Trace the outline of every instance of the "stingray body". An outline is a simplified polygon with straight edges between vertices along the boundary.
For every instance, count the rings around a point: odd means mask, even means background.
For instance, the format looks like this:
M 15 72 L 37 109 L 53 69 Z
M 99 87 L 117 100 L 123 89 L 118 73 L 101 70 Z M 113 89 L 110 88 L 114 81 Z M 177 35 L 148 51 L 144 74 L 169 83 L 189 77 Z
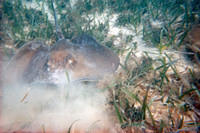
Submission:
M 106 75 L 111 74 L 116 70 L 119 64 L 119 59 L 117 55 L 115 54 L 109 49 L 103 46 L 96 42 L 96 40 L 91 37 L 87 35 L 83 35 L 73 39 L 72 42 L 67 41 L 69 40 L 64 39 L 57 42 L 51 50 L 51 53 L 50 58 L 48 64 L 50 68 L 50 71 L 54 71 L 58 69 L 62 70 L 66 70 L 69 74 L 70 78 L 70 80 L 74 81 L 79 80 L 97 80 L 102 78 Z
M 112 74 L 117 68 L 119 64 L 119 59 L 117 55 L 109 49 L 103 46 L 96 42 L 96 40 L 91 37 L 87 35 L 83 35 L 75 38 L 71 41 L 64 39 L 60 40 L 54 44 L 50 49 L 48 46 L 43 43 L 39 41 L 33 41 L 26 44 L 20 49 L 10 62 L 7 68 L 5 73 L 7 80 L 17 82 L 22 81 L 26 83 L 31 83 L 37 81 L 46 81 L 54 83 L 54 80 L 62 80 L 62 76 L 68 74 L 70 81 L 85 80 L 97 80 L 102 78 L 106 75 Z
M 39 41 L 32 41 L 25 44 L 24 45 L 24 46 L 19 49 L 15 56 L 14 56 L 6 67 L 4 71 L 4 83 L 10 84 L 22 82 L 25 83 L 31 83 L 35 81 L 36 80 L 40 80 L 38 79 L 43 77 L 41 76 L 46 74 L 46 70 L 45 65 L 47 62 L 49 54 L 49 48 L 43 42 Z

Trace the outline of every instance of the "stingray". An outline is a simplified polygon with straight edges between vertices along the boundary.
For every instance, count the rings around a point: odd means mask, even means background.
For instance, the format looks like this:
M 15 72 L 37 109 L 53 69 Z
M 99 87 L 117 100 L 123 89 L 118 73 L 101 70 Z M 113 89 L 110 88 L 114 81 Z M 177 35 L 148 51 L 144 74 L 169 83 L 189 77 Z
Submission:
M 10 83 L 16 82 L 31 83 L 36 81 L 45 82 L 54 82 L 55 78 L 54 78 L 56 74 L 59 81 L 59 76 L 63 75 L 67 75 L 70 81 L 87 80 L 97 80 L 102 79 L 105 75 L 109 75 L 115 72 L 119 64 L 119 59 L 117 55 L 113 51 L 106 47 L 100 44 L 92 37 L 86 34 L 81 35 L 76 37 L 70 41 L 70 40 L 65 39 L 57 23 L 57 19 L 54 8 L 52 3 L 52 8 L 54 11 L 54 16 L 56 28 L 56 32 L 58 39 L 58 41 L 50 47 L 45 44 L 44 42 L 40 41 L 32 41 L 25 44 L 20 48 L 16 54 L 11 60 L 8 66 L 6 67 L 5 78 L 6 81 L 11 81 Z
M 65 39 L 59 40 L 51 49 L 48 64 L 50 71 L 66 71 L 69 75 L 69 77 L 71 81 L 82 80 L 97 80 L 101 79 L 106 75 L 108 75 L 114 73 L 117 68 L 119 64 L 119 59 L 117 55 L 108 48 L 104 46 L 99 44 L 94 38 L 88 35 L 84 34 L 77 37 L 72 40 L 71 42 Z

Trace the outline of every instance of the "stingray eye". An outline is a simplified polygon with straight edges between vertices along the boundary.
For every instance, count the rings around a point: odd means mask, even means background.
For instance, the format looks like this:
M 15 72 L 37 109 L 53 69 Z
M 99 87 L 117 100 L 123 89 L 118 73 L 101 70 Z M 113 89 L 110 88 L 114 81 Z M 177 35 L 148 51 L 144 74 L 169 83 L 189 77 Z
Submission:
M 73 64 L 73 60 L 71 59 L 69 59 L 68 62 L 69 65 L 72 65 Z
M 70 54 L 66 56 L 64 61 L 66 65 L 66 67 L 68 67 L 73 68 L 76 64 L 77 63 L 73 56 Z
M 47 63 L 47 69 L 49 72 L 52 68 L 53 69 L 54 66 L 53 65 L 50 59 Z
M 49 71 L 55 70 L 57 67 L 57 63 L 56 65 L 57 61 L 55 58 L 56 57 L 52 57 L 50 58 L 49 59 L 47 63 L 48 68 L 48 72 Z

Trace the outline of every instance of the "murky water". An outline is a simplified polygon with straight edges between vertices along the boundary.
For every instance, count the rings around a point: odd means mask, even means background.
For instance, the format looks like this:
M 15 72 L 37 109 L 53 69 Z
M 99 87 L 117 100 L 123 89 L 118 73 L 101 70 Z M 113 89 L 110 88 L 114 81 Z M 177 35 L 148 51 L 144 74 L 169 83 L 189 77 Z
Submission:
M 140 101 L 144 101 L 145 96 L 140 90 L 146 91 L 150 89 L 151 94 L 148 102 L 153 102 L 149 107 L 156 121 L 156 126 L 150 121 L 147 126 L 143 122 L 148 122 L 148 115 L 141 123 L 141 132 L 148 132 L 149 127 L 156 132 L 161 130 L 160 125 L 164 126 L 162 130 L 165 132 L 169 132 L 181 130 L 187 127 L 187 113 L 181 110 L 182 105 L 175 103 L 173 105 L 174 112 L 180 112 L 181 124 L 168 117 L 174 114 L 169 114 L 168 109 L 173 107 L 167 103 L 162 103 L 166 96 L 182 103 L 192 99 L 194 95 L 189 95 L 189 99 L 180 99 L 181 94 L 195 88 L 199 89 L 199 85 L 198 74 L 194 76 L 199 71 L 200 47 L 199 39 L 200 9 L 200 2 L 197 0 L 170 0 L 166 1 L 154 0 L 137 1 L 133 0 L 112 0 L 108 1 L 76 0 L 7 0 L 5 1 L 0 1 L 0 96 L 1 100 L 0 117 L 0 128 L 4 132 L 24 131 L 29 132 L 59 132 L 68 131 L 71 126 L 84 132 L 119 132 L 114 129 L 113 120 L 111 115 L 107 106 L 110 97 L 117 104 L 113 107 L 110 103 L 109 107 L 116 108 L 114 116 L 120 120 L 114 122 L 121 126 L 130 125 L 132 129 L 132 118 L 127 118 L 126 110 L 127 101 L 131 108 L 135 103 L 133 99 L 129 100 L 129 96 L 121 90 L 125 88 L 131 93 L 139 89 L 135 95 L 142 95 Z M 106 82 L 111 81 L 117 70 L 117 81 L 109 84 L 113 96 L 108 95 L 108 90 L 103 90 L 97 87 L 97 83 L 102 79 Z M 196 115 L 198 108 L 193 104 L 197 101 L 189 103 L 195 107 L 191 116 L 191 121 L 196 125 L 199 121 Z M 189 75 L 192 73 L 192 78 L 196 77 L 194 84 L 189 81 L 183 81 L 182 77 Z M 149 63 L 150 67 L 144 67 L 148 60 L 143 60 L 143 57 L 148 57 L 154 64 Z M 167 88 L 160 88 L 165 82 L 165 77 L 167 81 Z M 150 108 L 155 105 L 161 106 L 160 111 L 156 108 Z M 150 72 L 155 73 L 145 78 L 145 74 Z M 154 102 L 157 97 L 163 97 L 161 100 Z M 191 62 L 186 61 L 184 56 L 187 56 Z M 135 73 L 141 73 L 143 74 L 133 77 Z M 142 73 L 145 68 L 151 69 L 147 72 L 146 70 Z M 172 127 L 170 122 L 177 124 Z M 193 71 L 194 65 L 198 71 Z M 125 99 L 120 102 L 120 98 Z M 179 127 L 183 123 L 184 127 Z
M 90 127 L 96 121 L 101 121 L 96 124 L 106 129 L 110 123 L 106 111 L 106 103 L 107 92 L 103 91 L 96 87 L 96 82 L 105 76 L 114 73 L 119 64 L 119 58 L 109 49 L 99 44 L 90 36 L 85 35 L 76 38 L 71 42 L 64 39 L 57 42 L 51 47 L 48 47 L 40 41 L 29 42 L 23 46 L 9 62 L 5 72 L 5 77 L 3 77 L 3 88 L 1 120 L 2 122 L 0 126 L 5 132 L 7 131 L 11 132 L 16 131 L 41 131 L 41 124 L 48 131 L 67 131 L 71 124 L 76 120 L 81 122 L 77 122 L 78 128 L 83 130 Z M 85 84 L 86 81 L 90 83 Z

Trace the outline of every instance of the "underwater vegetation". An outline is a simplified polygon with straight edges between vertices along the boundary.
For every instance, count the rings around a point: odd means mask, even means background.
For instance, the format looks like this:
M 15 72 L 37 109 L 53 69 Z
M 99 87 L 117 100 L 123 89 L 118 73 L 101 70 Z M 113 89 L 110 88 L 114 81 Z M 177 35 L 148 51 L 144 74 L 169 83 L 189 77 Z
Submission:
M 75 37 L 85 34 L 92 36 L 101 44 L 118 54 L 120 61 L 120 66 L 114 76 L 105 78 L 98 83 L 99 88 L 109 91 L 108 101 L 109 107 L 108 112 L 111 111 L 114 125 L 113 128 L 117 128 L 115 124 L 121 127 L 116 132 L 199 132 L 200 120 L 200 22 L 200 0 L 97 0 L 61 0 L 57 1 L 47 0 L 6 0 L 1 1 L 0 10 L 0 63 L 11 59 L 17 52 L 21 48 L 28 42 L 35 40 L 43 40 L 45 47 L 52 47 L 53 44 L 59 44 L 57 33 L 58 28 L 65 38 L 71 40 L 75 44 L 81 44 L 84 39 L 78 39 Z M 56 25 L 54 13 L 56 13 L 57 18 Z M 51 8 L 53 3 L 55 9 Z M 103 65 L 105 68 L 109 66 Z M 70 133 L 72 127 L 69 130 Z M 86 41 L 89 46 L 90 44 Z
M 102 0 L 98 1 L 88 0 L 83 0 L 74 2 L 62 0 L 60 1 L 55 1 L 56 12 L 59 16 L 57 21 L 63 33 L 66 38 L 71 38 L 75 35 L 87 32 L 93 35 L 98 39 L 104 37 L 105 38 L 106 31 L 108 30 L 108 22 L 102 23 L 100 22 L 93 25 L 94 15 L 100 13 L 107 11 L 109 15 L 118 14 L 118 17 L 116 21 L 116 25 L 121 26 L 132 26 L 136 29 L 141 23 L 143 26 L 144 41 L 148 41 L 153 45 L 165 43 L 164 41 L 172 44 L 165 44 L 168 45 L 172 45 L 181 34 L 185 35 L 185 31 L 191 28 L 191 24 L 199 23 L 199 2 L 196 0 L 182 0 L 184 1 L 176 0 L 165 1 L 155 0 L 148 0 L 140 1 L 128 0 L 106 1 Z M 2 23 L 4 24 L 3 29 L 7 31 L 7 36 L 11 37 L 17 44 L 23 41 L 31 40 L 35 38 L 41 38 L 45 40 L 55 39 L 54 24 L 51 22 L 53 21 L 49 13 L 50 11 L 52 14 L 51 4 L 51 0 L 36 0 L 32 7 L 31 6 L 32 1 L 28 1 L 24 0 L 16 1 L 8 0 L 2 2 L 2 7 L 1 9 L 3 21 Z M 178 40 L 182 41 L 183 37 Z M 149 40 L 151 39 L 157 39 L 155 40 Z M 28 33 L 24 31 L 29 31 Z

